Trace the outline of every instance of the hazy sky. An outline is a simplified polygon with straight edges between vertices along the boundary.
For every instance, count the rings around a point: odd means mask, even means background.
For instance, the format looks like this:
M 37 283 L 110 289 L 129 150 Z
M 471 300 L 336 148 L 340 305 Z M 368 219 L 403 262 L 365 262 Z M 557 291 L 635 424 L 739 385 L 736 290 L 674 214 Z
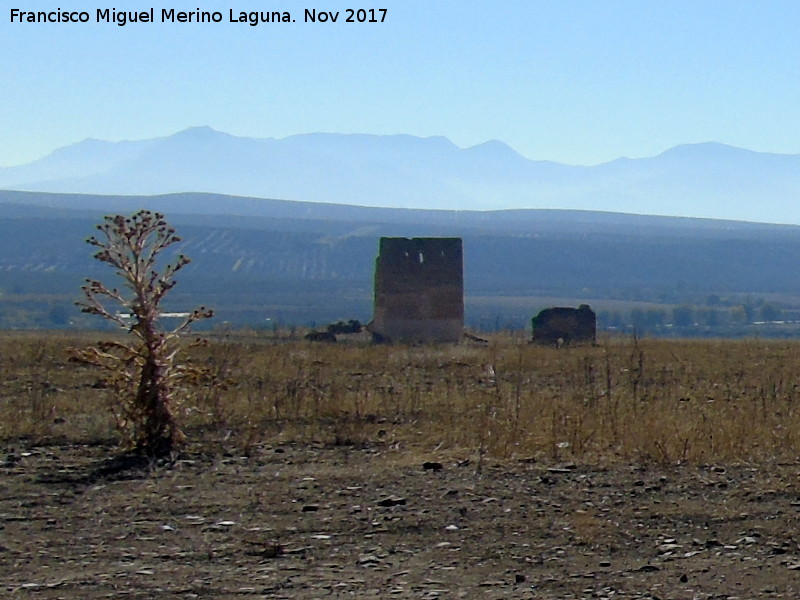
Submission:
M 622 156 L 651 156 L 680 143 L 716 141 L 761 151 L 800 153 L 800 3 L 795 0 L 581 0 L 384 0 L 360 3 L 337 0 L 222 0 L 164 1 L 8 0 L 0 12 L 0 166 L 25 163 L 60 147 L 90 137 L 110 140 L 139 139 L 167 135 L 194 125 L 207 125 L 239 136 L 278 137 L 310 132 L 443 135 L 464 147 L 499 138 L 529 158 L 593 165 Z M 91 24 L 11 23 L 11 8 L 23 10 L 88 10 Z M 156 23 L 118 25 L 94 23 L 97 10 L 115 7 L 119 10 L 155 9 Z M 256 26 L 229 22 L 229 13 L 263 9 L 291 11 L 296 23 L 269 23 Z M 197 10 L 221 11 L 224 21 L 217 24 L 160 23 L 160 9 Z M 344 23 L 347 7 L 388 8 L 385 23 Z M 341 12 L 338 23 L 303 23 L 304 11 L 311 8 Z

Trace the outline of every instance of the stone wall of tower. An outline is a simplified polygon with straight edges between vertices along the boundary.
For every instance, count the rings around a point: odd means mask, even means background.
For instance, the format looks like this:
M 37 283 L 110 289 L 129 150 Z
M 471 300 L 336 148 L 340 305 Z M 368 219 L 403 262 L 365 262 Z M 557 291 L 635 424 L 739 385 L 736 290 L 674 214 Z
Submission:
M 412 343 L 457 342 L 462 339 L 464 324 L 463 248 L 462 238 L 381 238 L 375 273 L 374 314 L 372 328 L 373 333 L 392 341 Z

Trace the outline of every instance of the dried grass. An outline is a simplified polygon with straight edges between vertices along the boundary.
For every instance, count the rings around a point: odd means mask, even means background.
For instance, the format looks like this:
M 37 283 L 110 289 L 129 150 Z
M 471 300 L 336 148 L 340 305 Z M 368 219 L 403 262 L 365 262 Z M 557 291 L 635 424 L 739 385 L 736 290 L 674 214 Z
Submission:
M 741 341 L 607 340 L 597 346 L 557 349 L 532 346 L 511 336 L 493 338 L 488 346 L 371 346 L 359 344 L 320 345 L 273 339 L 239 332 L 192 351 L 191 360 L 212 370 L 223 386 L 194 389 L 191 401 L 180 408 L 187 434 L 225 452 L 247 453 L 253 445 L 298 442 L 380 446 L 411 452 L 452 452 L 480 459 L 484 456 L 545 461 L 707 463 L 796 457 L 800 448 L 800 415 L 797 409 L 800 347 L 797 342 L 750 340 Z M 109 407 L 111 390 L 98 388 L 99 372 L 67 362 L 67 347 L 86 342 L 62 335 L 26 335 L 8 332 L 0 336 L 0 438 L 8 440 L 103 442 L 115 435 Z

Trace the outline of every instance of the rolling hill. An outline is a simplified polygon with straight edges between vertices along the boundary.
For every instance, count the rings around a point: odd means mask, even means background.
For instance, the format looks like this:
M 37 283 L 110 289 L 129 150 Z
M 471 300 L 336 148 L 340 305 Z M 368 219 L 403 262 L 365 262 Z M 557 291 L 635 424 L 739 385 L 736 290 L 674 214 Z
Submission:
M 763 306 L 777 310 L 783 320 L 800 318 L 800 226 L 563 210 L 460 211 L 371 208 L 202 194 L 147 196 L 106 196 L 0 191 L 0 327 L 97 326 L 72 307 L 84 277 L 112 278 L 104 266 L 91 259 L 91 248 L 82 242 L 104 215 L 148 208 L 164 212 L 184 240 L 180 249 L 193 259 L 172 296 L 170 308 L 185 310 L 203 302 L 217 308 L 217 322 L 261 327 L 279 324 L 316 325 L 343 318 L 370 320 L 374 261 L 380 236 L 459 236 L 464 239 L 467 322 L 476 328 L 525 327 L 534 313 L 550 304 L 589 302 L 603 313 L 602 322 L 609 327 L 629 326 L 644 314 L 659 335 L 675 334 L 676 308 L 692 307 L 693 321 L 711 326 L 693 333 L 730 334 L 736 311 L 747 309 L 747 322 L 759 320 Z

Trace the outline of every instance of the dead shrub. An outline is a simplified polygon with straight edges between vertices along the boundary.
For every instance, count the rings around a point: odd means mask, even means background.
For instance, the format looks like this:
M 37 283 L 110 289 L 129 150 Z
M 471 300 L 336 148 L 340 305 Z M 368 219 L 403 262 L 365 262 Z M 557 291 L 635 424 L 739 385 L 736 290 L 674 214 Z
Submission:
M 131 334 L 121 341 L 104 341 L 84 349 L 76 349 L 71 353 L 74 360 L 102 368 L 108 373 L 107 384 L 117 393 L 114 413 L 125 444 L 133 450 L 155 456 L 167 455 L 184 437 L 176 419 L 175 405 L 180 387 L 185 381 L 202 375 L 198 371 L 178 362 L 177 356 L 181 348 L 181 334 L 186 333 L 193 322 L 213 316 L 213 311 L 202 306 L 188 314 L 178 326 L 171 330 L 162 330 L 159 320 L 163 298 L 176 284 L 174 276 L 191 261 L 185 255 L 178 255 L 174 263 L 166 265 L 159 273 L 158 258 L 163 251 L 180 240 L 161 214 L 142 210 L 130 216 L 108 216 L 97 227 L 102 236 L 88 238 L 87 243 L 97 248 L 94 258 L 113 267 L 123 283 L 124 289 L 110 288 L 99 281 L 88 279 L 83 287 L 84 300 L 76 303 L 85 313 L 97 315 L 117 324 Z

